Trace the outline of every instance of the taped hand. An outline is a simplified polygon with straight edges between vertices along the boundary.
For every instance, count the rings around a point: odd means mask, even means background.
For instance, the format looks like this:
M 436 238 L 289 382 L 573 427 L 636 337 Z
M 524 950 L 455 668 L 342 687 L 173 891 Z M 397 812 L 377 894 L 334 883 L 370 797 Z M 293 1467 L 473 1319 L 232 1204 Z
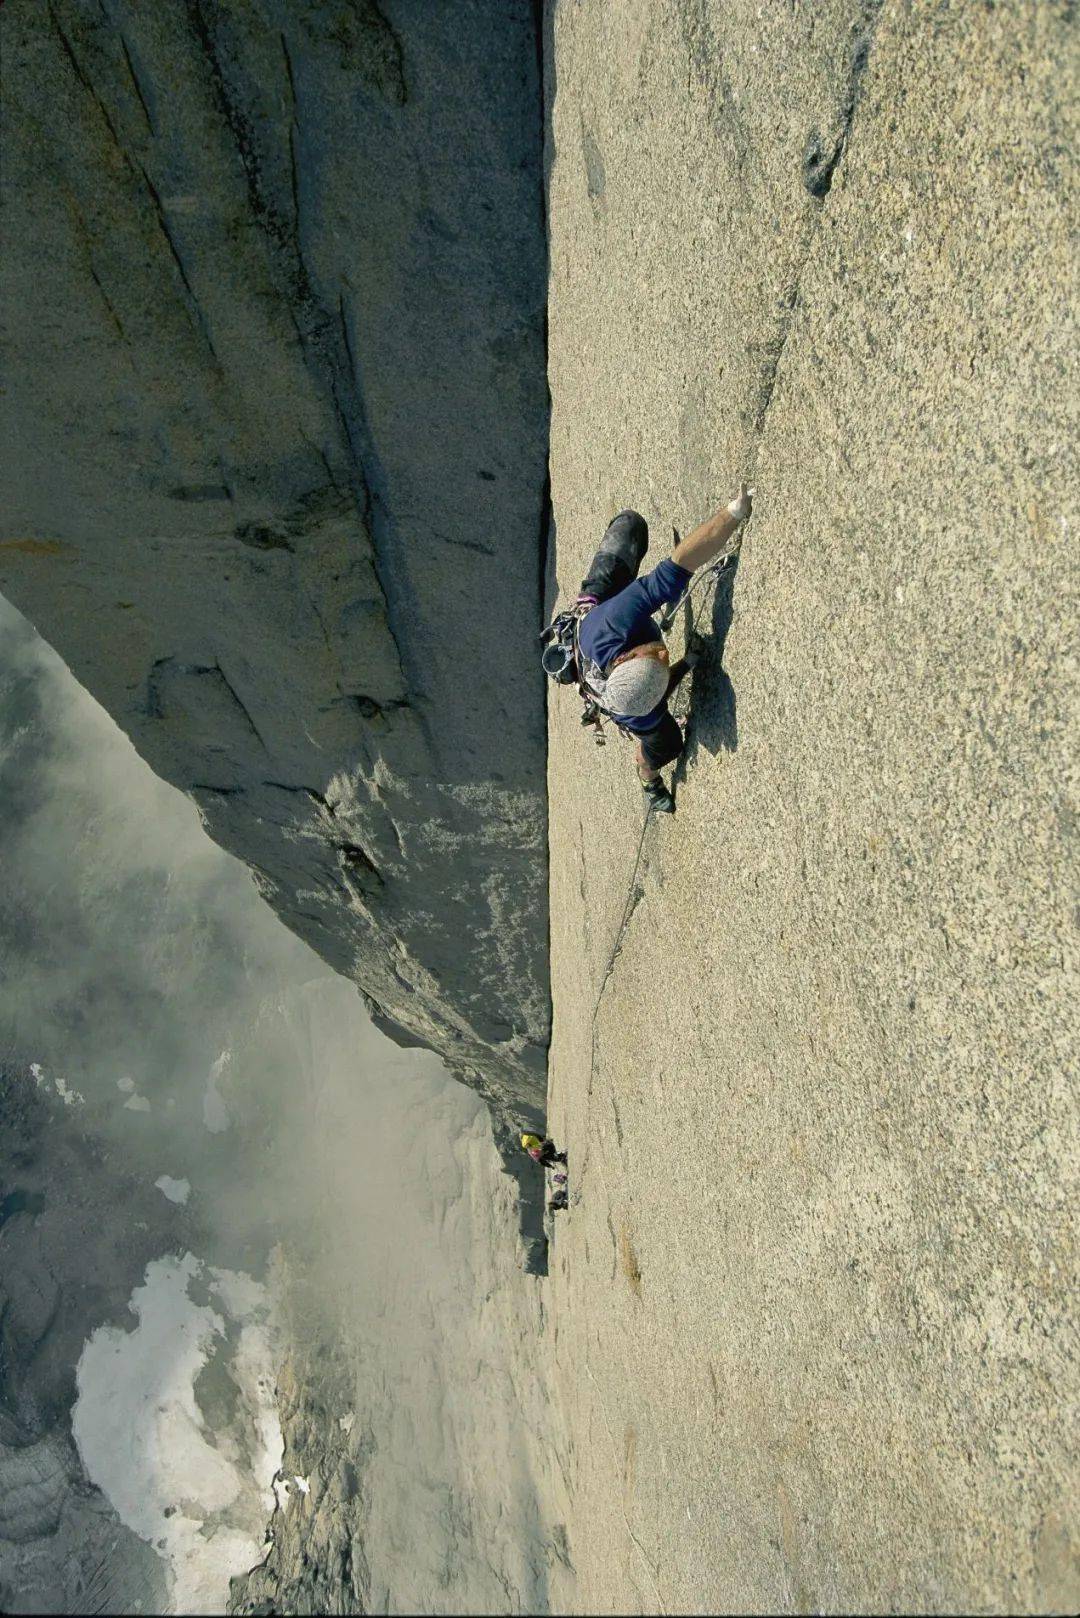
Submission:
M 752 514 L 752 502 L 756 492 L 754 488 L 748 488 L 746 484 L 742 483 L 736 496 L 727 506 L 727 510 L 730 516 L 738 521 L 746 520 Z

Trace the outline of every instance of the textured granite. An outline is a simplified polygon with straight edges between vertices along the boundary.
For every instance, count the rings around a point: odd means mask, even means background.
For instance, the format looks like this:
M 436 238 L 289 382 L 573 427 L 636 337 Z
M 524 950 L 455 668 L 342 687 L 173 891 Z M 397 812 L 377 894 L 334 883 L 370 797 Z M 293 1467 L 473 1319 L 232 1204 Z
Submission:
M 550 758 L 554 1026 L 549 1129 L 571 1152 L 573 1207 L 558 1235 L 550 1286 L 577 1611 L 1073 1611 L 1080 1603 L 1076 1532 L 1077 824 L 1076 282 L 1076 20 L 1068 5 L 682 3 L 555 7 L 550 19 L 552 484 L 559 586 L 567 595 L 612 511 L 635 504 L 651 522 L 656 555 L 750 477 L 759 493 L 738 566 L 698 623 L 714 642 L 690 691 L 690 740 L 674 819 L 643 823 L 628 747 L 593 748 L 571 700 L 551 705 Z

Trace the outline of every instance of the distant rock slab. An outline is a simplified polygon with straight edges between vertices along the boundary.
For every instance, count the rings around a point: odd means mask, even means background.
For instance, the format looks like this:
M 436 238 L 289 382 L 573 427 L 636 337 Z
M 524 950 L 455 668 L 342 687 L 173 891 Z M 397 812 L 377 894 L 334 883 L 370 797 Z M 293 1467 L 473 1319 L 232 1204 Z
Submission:
M 544 692 L 534 656 L 548 515 L 541 91 L 534 8 L 523 0 L 394 5 L 392 25 L 374 0 L 342 5 L 261 0 L 239 9 L 211 0 L 150 6 L 14 0 L 4 8 L 6 249 L 2 271 L 11 332 L 5 417 L 0 590 L 29 617 L 160 774 L 195 798 L 212 837 L 251 866 L 260 889 L 290 927 L 363 989 L 383 1027 L 430 1047 L 516 1108 L 541 1108 L 548 1027 Z

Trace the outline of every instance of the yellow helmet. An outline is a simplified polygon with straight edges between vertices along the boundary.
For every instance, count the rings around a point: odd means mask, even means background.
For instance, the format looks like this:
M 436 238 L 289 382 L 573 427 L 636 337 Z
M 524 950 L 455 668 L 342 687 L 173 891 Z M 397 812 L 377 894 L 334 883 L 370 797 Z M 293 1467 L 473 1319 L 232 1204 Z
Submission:
M 542 1144 L 540 1137 L 529 1133 L 523 1133 L 520 1137 L 522 1147 L 527 1151 L 534 1148 L 539 1148 Z

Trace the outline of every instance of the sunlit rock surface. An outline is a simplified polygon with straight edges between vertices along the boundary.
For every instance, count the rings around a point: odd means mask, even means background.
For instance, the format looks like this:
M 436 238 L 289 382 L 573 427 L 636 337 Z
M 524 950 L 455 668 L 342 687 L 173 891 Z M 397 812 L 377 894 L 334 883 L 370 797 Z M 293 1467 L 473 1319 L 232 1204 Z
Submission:
M 545 261 L 538 50 L 533 8 L 522 0 L 426 3 L 160 3 L 16 0 L 3 8 L 6 367 L 0 590 L 31 619 L 162 776 L 194 795 L 212 836 L 256 870 L 262 891 L 289 925 L 367 993 L 377 1025 L 408 1042 L 429 1044 L 489 1093 L 540 1106 L 548 1025 L 543 691 L 534 656 L 546 527 Z
M 943 0 L 682 0 L 677 4 L 555 6 L 546 77 L 553 84 L 551 218 L 552 483 L 560 592 L 572 593 L 610 511 L 634 503 L 650 521 L 654 552 L 703 517 L 746 475 L 758 494 L 736 569 L 690 604 L 708 649 L 678 703 L 690 720 L 675 817 L 641 825 L 640 795 L 624 750 L 591 746 L 570 703 L 551 702 L 552 981 L 555 1011 L 549 1127 L 570 1154 L 573 1205 L 553 1252 L 550 1319 L 572 1500 L 567 1517 L 581 1612 L 1063 1612 L 1080 1608 L 1077 1455 L 1067 1415 L 1075 1394 L 1077 1112 L 1080 843 L 1071 789 L 1078 753 L 1076 385 L 1070 307 L 1076 228 L 1076 7 L 1049 3 L 947 5 Z

